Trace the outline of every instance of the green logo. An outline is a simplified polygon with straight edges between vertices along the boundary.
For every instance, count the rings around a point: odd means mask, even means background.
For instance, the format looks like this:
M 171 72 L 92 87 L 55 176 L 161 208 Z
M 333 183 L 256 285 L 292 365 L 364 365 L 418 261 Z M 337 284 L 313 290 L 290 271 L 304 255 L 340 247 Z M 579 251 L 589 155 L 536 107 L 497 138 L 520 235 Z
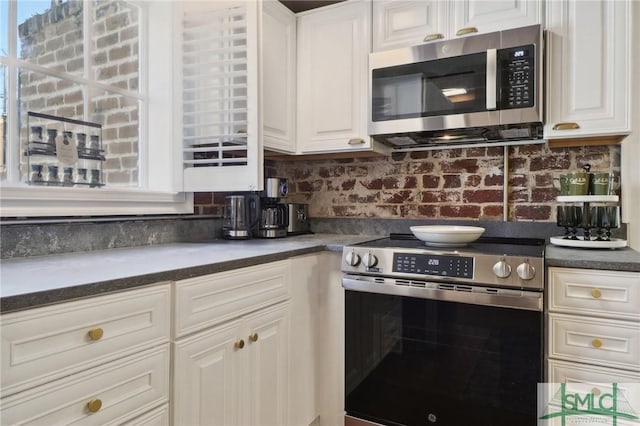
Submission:
M 560 420 L 562 426 L 567 425 L 567 418 L 571 423 L 598 424 L 610 424 L 617 426 L 619 420 L 640 420 L 633 409 L 625 393 L 621 391 L 617 383 L 607 385 L 607 391 L 602 392 L 595 388 L 588 392 L 579 388 L 568 392 L 566 383 L 559 383 L 559 389 L 554 393 L 552 398 L 548 398 L 551 393 L 548 388 L 544 390 L 546 406 L 545 414 L 539 417 L 540 420 L 556 421 Z M 539 388 L 539 406 L 541 393 Z M 639 384 L 628 384 L 636 387 Z

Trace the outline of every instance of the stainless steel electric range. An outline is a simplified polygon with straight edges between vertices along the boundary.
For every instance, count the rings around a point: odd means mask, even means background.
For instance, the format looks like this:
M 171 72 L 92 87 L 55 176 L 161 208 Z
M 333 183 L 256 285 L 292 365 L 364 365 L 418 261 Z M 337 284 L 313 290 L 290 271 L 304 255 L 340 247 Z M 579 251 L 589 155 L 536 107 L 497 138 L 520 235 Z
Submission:
M 428 247 L 411 235 L 402 234 L 344 248 L 342 265 L 345 294 L 345 424 L 422 425 L 536 425 L 536 385 L 542 381 L 543 341 L 544 239 L 483 238 L 465 247 Z

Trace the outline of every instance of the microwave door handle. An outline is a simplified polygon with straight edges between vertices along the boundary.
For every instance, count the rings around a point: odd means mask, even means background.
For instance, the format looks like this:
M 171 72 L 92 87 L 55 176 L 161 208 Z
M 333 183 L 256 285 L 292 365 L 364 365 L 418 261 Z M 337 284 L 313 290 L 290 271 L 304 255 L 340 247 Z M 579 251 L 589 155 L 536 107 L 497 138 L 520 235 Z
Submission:
M 497 49 L 487 49 L 486 74 L 486 110 L 494 110 L 497 108 L 496 99 L 497 71 Z

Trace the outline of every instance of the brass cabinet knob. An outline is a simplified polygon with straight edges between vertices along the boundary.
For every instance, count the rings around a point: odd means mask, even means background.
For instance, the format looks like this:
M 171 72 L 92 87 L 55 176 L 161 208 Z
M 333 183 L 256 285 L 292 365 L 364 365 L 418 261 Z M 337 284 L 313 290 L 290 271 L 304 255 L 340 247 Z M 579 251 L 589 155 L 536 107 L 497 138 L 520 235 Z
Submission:
M 101 409 L 102 405 L 102 401 L 99 399 L 91 399 L 87 404 L 87 408 L 90 412 L 94 413 L 99 411 Z
M 595 348 L 599 348 L 603 345 L 602 344 L 601 340 L 597 339 L 593 339 L 595 340 L 592 340 L 592 346 Z
M 444 39 L 444 35 L 440 33 L 433 33 L 435 34 L 430 34 L 425 36 L 423 40 L 423 42 L 428 42 L 437 40 L 442 39 Z
M 468 27 L 460 29 L 456 32 L 456 36 L 460 36 L 478 32 L 478 29 L 474 27 Z
M 245 345 L 245 343 L 243 339 L 240 339 L 234 343 L 234 348 L 237 349 L 243 349 Z
M 553 130 L 573 130 L 580 129 L 580 127 L 577 123 L 571 122 L 561 122 L 563 123 L 558 123 L 553 126 Z
M 91 340 L 95 341 L 100 340 L 103 336 L 104 333 L 102 328 L 98 327 L 88 331 L 88 334 Z
M 601 393 L 600 389 L 596 387 L 593 388 L 591 393 L 595 396 L 599 396 Z
M 598 289 L 592 289 L 591 292 L 592 297 L 596 299 L 597 299 L 601 298 L 602 294 L 600 290 Z
M 253 333 L 249 336 L 249 340 L 252 342 L 256 342 L 258 339 L 258 334 L 254 332 L 255 333 Z

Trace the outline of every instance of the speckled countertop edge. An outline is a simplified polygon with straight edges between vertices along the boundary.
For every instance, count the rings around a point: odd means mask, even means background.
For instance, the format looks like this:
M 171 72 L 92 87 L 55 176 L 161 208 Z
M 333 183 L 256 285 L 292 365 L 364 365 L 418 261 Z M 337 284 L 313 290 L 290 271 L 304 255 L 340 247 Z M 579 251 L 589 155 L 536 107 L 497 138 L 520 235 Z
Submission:
M 628 247 L 619 249 L 589 249 L 562 247 L 549 244 L 545 249 L 545 266 L 550 267 L 563 267 L 587 269 L 612 270 L 617 271 L 640 272 L 640 252 L 634 250 Z
M 144 286 L 162 282 L 178 280 L 287 259 L 293 257 L 327 250 L 341 253 L 342 247 L 382 237 L 373 235 L 312 234 L 281 239 L 237 241 L 218 240 L 202 243 L 175 243 L 163 245 L 126 248 L 7 260 L 0 262 L 0 312 L 5 313 Z M 545 251 L 545 265 L 550 266 L 625 271 L 640 271 L 640 253 L 630 248 L 611 250 L 593 250 L 577 249 L 547 245 Z
M 206 243 L 176 243 L 164 245 L 105 250 L 86 253 L 71 253 L 59 255 L 7 260 L 0 262 L 0 312 L 5 313 L 140 287 L 162 282 L 178 280 L 272 262 L 306 254 L 323 251 L 341 252 L 343 246 L 381 238 L 376 236 L 329 234 L 312 234 L 280 239 L 235 241 L 217 240 Z

